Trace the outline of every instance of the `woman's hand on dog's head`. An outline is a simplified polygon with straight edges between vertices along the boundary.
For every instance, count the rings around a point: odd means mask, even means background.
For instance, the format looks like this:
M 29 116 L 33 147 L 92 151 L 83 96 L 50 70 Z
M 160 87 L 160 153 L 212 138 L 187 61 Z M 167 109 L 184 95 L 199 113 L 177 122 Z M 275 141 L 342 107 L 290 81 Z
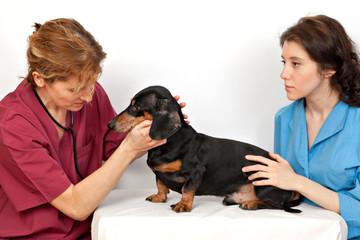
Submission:
M 189 124 L 191 123 L 189 122 L 191 121 L 187 120 L 188 119 L 188 115 L 184 114 L 183 115 L 183 116 L 185 120 L 186 123 Z M 185 102 L 181 102 L 180 104 L 179 102 L 179 106 L 182 108 L 183 108 L 187 105 L 186 104 Z M 176 99 L 174 100 L 179 101 L 180 97 L 181 96 L 177 95 L 173 97 Z

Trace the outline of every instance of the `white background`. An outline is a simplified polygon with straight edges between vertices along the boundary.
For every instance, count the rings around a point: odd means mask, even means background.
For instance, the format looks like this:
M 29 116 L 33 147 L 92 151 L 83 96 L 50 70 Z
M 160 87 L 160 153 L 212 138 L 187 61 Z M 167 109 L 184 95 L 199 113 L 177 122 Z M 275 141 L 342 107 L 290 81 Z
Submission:
M 300 17 L 318 14 L 326 14 L 340 21 L 355 42 L 360 43 L 360 2 L 356 0 L 304 0 L 300 1 L 278 0 L 251 0 L 247 1 L 223 0 L 158 0 L 100 1 L 88 0 L 84 1 L 68 0 L 57 1 L 41 0 L 0 0 L 0 99 L 15 88 L 21 80 L 18 76 L 25 76 L 27 69 L 26 59 L 27 37 L 32 34 L 34 22 L 43 23 L 48 20 L 61 17 L 74 18 L 93 34 L 108 54 L 104 64 L 103 73 L 99 81 L 107 92 L 115 109 L 119 112 L 127 106 L 132 96 L 141 89 L 150 85 L 165 85 L 174 95 L 179 94 L 182 100 L 187 102 L 187 106 L 183 111 L 188 114 L 192 125 L 197 131 L 217 137 L 230 138 L 251 143 L 271 151 L 273 147 L 273 119 L 277 110 L 288 103 L 280 75 L 282 68 L 279 37 L 284 30 L 295 23 Z M 133 163 L 127 170 L 117 185 L 121 188 L 155 188 L 154 176 L 142 158 Z

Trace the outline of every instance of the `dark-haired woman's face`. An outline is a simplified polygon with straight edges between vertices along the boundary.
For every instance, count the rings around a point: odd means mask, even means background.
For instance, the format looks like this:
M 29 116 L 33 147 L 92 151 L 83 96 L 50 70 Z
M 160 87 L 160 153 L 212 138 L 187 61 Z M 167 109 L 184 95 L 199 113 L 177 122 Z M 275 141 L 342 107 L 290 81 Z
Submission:
M 286 41 L 283 46 L 282 55 L 284 65 L 283 70 L 280 76 L 284 81 L 285 89 L 289 100 L 295 100 L 306 97 L 311 97 L 322 93 L 324 89 L 329 87 L 328 81 L 324 81 L 324 80 L 319 73 L 318 66 L 316 62 L 312 60 L 306 50 L 299 44 L 293 41 Z

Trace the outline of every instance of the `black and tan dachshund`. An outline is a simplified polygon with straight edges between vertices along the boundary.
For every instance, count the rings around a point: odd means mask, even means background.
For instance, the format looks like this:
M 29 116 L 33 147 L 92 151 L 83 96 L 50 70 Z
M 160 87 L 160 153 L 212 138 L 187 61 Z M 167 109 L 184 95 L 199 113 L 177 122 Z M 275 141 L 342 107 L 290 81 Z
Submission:
M 136 94 L 128 107 L 108 124 L 109 128 L 117 132 L 128 132 L 136 125 L 146 119 L 153 120 L 150 130 L 150 137 L 156 140 L 167 139 L 167 143 L 148 151 L 147 163 L 156 176 L 158 193 L 150 196 L 146 200 L 153 202 L 166 202 L 169 189 L 173 190 L 182 194 L 181 201 L 170 207 L 177 212 L 188 212 L 192 210 L 192 204 L 195 195 L 209 195 L 224 196 L 223 205 L 230 205 L 238 204 L 243 209 L 283 209 L 289 212 L 301 212 L 290 207 L 297 206 L 300 202 L 300 196 L 297 192 L 287 191 L 271 186 L 255 186 L 247 179 L 251 173 L 241 172 L 244 166 L 256 164 L 245 159 L 245 155 L 259 155 L 270 158 L 268 152 L 258 147 L 246 143 L 230 140 L 211 137 L 197 132 L 185 122 L 180 106 L 167 89 L 160 86 L 153 86 L 145 89 Z

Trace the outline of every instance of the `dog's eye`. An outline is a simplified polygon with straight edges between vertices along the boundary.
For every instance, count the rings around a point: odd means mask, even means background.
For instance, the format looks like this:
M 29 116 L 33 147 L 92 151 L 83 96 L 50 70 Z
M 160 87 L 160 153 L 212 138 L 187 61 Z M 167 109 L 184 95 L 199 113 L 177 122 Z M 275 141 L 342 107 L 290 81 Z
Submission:
M 133 105 L 129 108 L 128 113 L 133 116 L 143 116 L 144 113 L 142 108 L 134 104 L 135 105 Z
M 134 110 L 136 111 L 140 111 L 141 110 L 139 106 L 133 105 Z

